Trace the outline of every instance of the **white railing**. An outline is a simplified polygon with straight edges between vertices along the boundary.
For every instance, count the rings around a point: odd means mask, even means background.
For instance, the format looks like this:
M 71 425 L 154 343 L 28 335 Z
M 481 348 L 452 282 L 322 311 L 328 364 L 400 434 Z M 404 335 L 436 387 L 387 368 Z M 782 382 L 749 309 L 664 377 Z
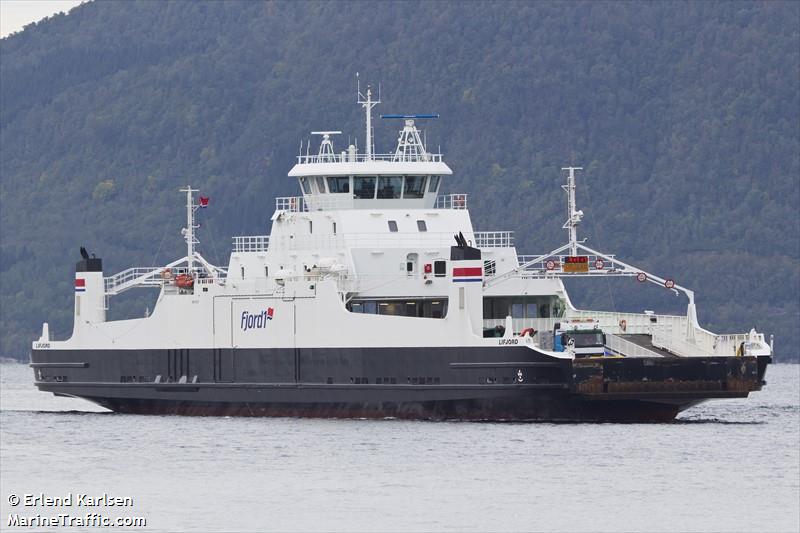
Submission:
M 651 335 L 655 326 L 665 325 L 686 332 L 686 316 L 666 315 L 652 315 L 641 313 L 632 313 L 601 311 L 567 309 L 566 314 L 568 318 L 595 319 L 599 321 L 600 328 L 607 333 L 618 334 L 644 334 Z
M 164 268 L 142 267 L 130 268 L 108 277 L 104 277 L 104 286 L 106 294 L 111 295 L 115 295 L 134 286 L 161 286 L 161 273 Z
M 271 250 L 322 250 L 352 248 L 374 248 L 377 252 L 381 249 L 408 248 L 419 249 L 434 248 L 448 248 L 456 243 L 451 232 L 390 232 L 388 230 L 384 233 L 354 233 L 338 234 L 326 233 L 298 235 L 270 235 L 269 244 Z M 471 244 L 473 235 L 467 234 L 466 238 Z
M 164 288 L 178 290 L 174 285 L 175 277 L 182 274 L 188 274 L 189 270 L 185 267 L 133 267 L 103 279 L 106 297 L 116 295 L 136 287 L 166 287 Z M 205 277 L 205 271 L 196 267 L 193 271 L 195 283 L 200 285 L 225 284 L 226 274 L 223 270 L 217 270 L 216 277 Z
M 663 355 L 613 334 L 606 333 L 606 346 L 612 351 L 627 357 L 663 357 Z
M 276 210 L 280 211 L 301 212 L 306 210 L 303 196 L 294 197 L 276 197 Z
M 467 194 L 463 193 L 456 193 L 458 194 L 441 195 L 437 196 L 434 208 L 439 209 L 467 209 Z
M 364 153 L 358 153 L 343 152 L 336 154 L 325 154 L 321 155 L 317 154 L 301 155 L 297 156 L 297 164 L 304 164 L 333 163 L 360 163 L 376 161 L 403 162 L 443 162 L 442 154 L 425 153 L 423 154 L 410 156 L 406 154 L 399 155 L 395 153 L 385 154 L 373 154 L 368 156 Z
M 266 252 L 269 247 L 269 241 L 270 237 L 267 235 L 258 235 L 256 236 L 237 236 L 233 237 L 233 252 Z
M 694 338 L 692 342 L 687 338 L 688 320 L 686 316 L 666 315 L 651 315 L 640 313 L 622 313 L 602 311 L 576 310 L 568 310 L 567 315 L 571 318 L 593 318 L 598 320 L 603 331 L 614 335 L 635 334 L 651 335 L 653 345 L 681 356 L 714 355 L 726 356 L 734 355 L 740 344 L 749 340 L 749 334 L 734 334 L 718 335 L 701 328 L 694 328 Z M 763 334 L 758 334 L 758 341 L 766 345 Z
M 486 232 L 474 232 L 475 242 L 475 247 L 479 248 L 514 247 L 514 231 L 488 231 Z
M 555 323 L 564 320 L 561 318 L 549 317 L 551 318 L 512 318 L 513 329 L 516 334 L 518 334 L 525 329 L 532 328 L 537 331 L 549 331 L 552 333 Z M 494 327 L 498 325 L 506 326 L 506 318 L 500 319 L 483 319 L 484 327 Z
M 676 331 L 671 327 L 665 325 L 653 328 L 652 339 L 652 345 L 684 357 L 711 355 L 714 353 L 706 350 L 694 343 L 689 342 L 685 337 L 685 331 Z

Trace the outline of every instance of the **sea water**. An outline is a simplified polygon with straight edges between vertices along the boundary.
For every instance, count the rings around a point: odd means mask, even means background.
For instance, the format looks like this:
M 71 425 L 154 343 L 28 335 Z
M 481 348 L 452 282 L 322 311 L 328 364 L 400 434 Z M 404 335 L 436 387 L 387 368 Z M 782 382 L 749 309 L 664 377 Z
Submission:
M 767 371 L 768 386 L 746 399 L 709 401 L 682 413 L 676 422 L 663 424 L 552 424 L 236 418 L 118 415 L 79 399 L 61 398 L 37 391 L 26 364 L 0 364 L 0 531 L 32 530 L 19 522 L 20 518 L 68 516 L 80 531 L 96 530 L 98 517 L 116 520 L 145 519 L 143 528 L 119 526 L 114 530 L 169 531 L 363 530 L 488 531 L 796 531 L 800 530 L 800 365 L 773 365 Z M 42 530 L 71 530 L 60 525 Z

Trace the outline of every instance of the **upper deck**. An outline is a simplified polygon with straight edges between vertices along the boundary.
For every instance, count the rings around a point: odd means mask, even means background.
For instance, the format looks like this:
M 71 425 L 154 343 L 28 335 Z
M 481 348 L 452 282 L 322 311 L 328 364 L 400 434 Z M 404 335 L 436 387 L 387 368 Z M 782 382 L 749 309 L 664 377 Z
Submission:
M 424 153 L 414 157 L 403 154 L 366 154 L 353 151 L 344 151 L 340 153 L 298 155 L 296 164 L 288 173 L 288 177 L 344 176 L 351 175 L 358 176 L 381 175 L 452 175 L 452 170 L 444 163 L 442 154 Z
M 305 208 L 313 210 L 356 209 L 432 208 L 435 204 L 442 177 L 451 175 L 452 171 L 444 161 L 441 153 L 431 153 L 415 124 L 416 119 L 439 118 L 436 114 L 416 115 L 382 115 L 382 118 L 403 119 L 404 125 L 400 131 L 396 148 L 393 153 L 375 153 L 372 139 L 371 110 L 379 101 L 373 101 L 369 87 L 365 96 L 359 93 L 359 102 L 366 110 L 366 150 L 360 154 L 355 144 L 349 144 L 345 150 L 337 151 L 334 147 L 334 135 L 340 135 L 341 131 L 315 131 L 310 133 L 323 137 L 315 154 L 310 153 L 310 143 L 306 144 L 304 155 L 302 142 L 295 166 L 289 171 L 288 176 L 297 179 L 302 190 Z

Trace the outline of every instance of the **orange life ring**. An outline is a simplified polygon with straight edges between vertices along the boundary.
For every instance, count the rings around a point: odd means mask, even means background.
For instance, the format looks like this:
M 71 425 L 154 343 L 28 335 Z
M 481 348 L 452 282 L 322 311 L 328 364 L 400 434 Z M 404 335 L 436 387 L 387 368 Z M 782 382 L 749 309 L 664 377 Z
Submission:
M 527 336 L 532 337 L 536 334 L 536 330 L 535 329 L 528 327 L 530 328 L 526 328 L 521 331 L 520 336 L 523 337 Z
M 625 319 L 623 319 L 619 321 L 619 326 L 621 330 L 621 331 L 625 332 L 627 327 L 627 323 Z

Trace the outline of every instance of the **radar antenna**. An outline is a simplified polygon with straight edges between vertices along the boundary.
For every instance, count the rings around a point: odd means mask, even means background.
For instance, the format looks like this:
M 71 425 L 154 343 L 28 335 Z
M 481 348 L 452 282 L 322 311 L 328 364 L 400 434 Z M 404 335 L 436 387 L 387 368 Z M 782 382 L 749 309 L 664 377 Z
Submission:
M 420 137 L 419 132 L 414 123 L 415 119 L 435 119 L 439 118 L 439 114 L 395 114 L 379 115 L 383 119 L 403 119 L 405 122 L 403 130 L 401 130 L 393 161 L 427 161 L 430 159 L 423 141 Z
M 335 162 L 335 154 L 332 141 L 330 138 L 331 135 L 341 134 L 341 131 L 312 131 L 311 135 L 321 135 L 322 137 L 318 154 L 317 162 Z

